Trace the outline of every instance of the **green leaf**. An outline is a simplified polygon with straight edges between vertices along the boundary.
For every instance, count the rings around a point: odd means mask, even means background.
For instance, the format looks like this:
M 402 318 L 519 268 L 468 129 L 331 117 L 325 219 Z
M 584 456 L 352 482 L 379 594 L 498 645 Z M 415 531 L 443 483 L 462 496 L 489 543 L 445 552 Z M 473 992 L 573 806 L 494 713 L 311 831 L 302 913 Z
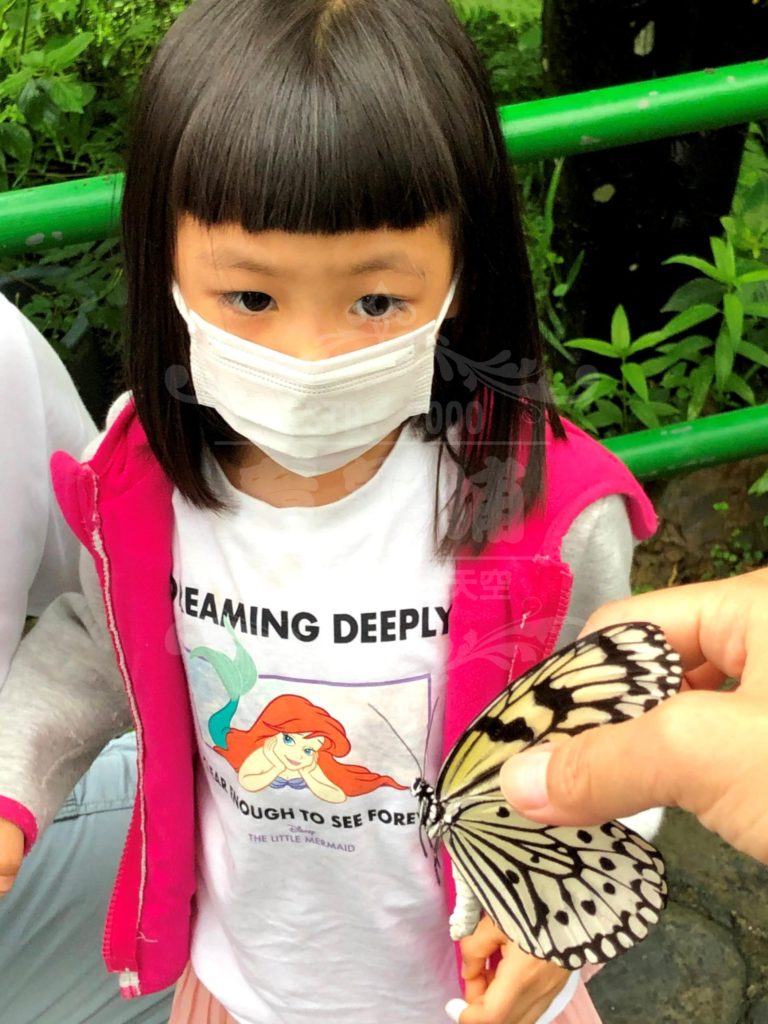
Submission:
M 708 320 L 719 313 L 718 307 L 710 303 L 700 303 L 682 311 L 671 319 L 658 333 L 662 335 L 663 340 L 683 332 Z
M 577 338 L 565 343 L 566 348 L 574 348 L 613 358 L 617 358 L 617 354 L 612 345 L 605 341 L 589 338 Z
M 682 359 L 699 362 L 699 356 L 702 349 L 711 347 L 713 343 L 711 338 L 703 335 L 691 335 L 676 342 L 670 343 L 660 346 L 660 350 L 665 353 L 672 355 L 677 359 Z
M 49 90 L 50 97 L 64 113 L 83 113 L 84 107 L 94 98 L 96 90 L 92 85 L 68 78 L 59 78 L 51 80 Z
M 49 94 L 47 80 L 41 79 L 32 79 L 26 83 L 17 99 L 17 106 L 32 129 L 48 133 L 58 127 L 61 122 L 62 111 L 52 100 Z
M 649 398 L 647 383 L 642 370 L 637 364 L 629 363 L 622 364 L 622 375 L 632 388 L 646 403 Z
M 722 279 L 731 282 L 735 281 L 736 274 L 735 255 L 732 243 L 717 237 L 711 237 L 710 243 L 716 267 L 722 275 Z
M 0 99 L 17 97 L 20 92 L 28 81 L 32 80 L 33 72 L 26 70 L 22 70 L 7 76 L 0 81 Z
M 677 288 L 660 312 L 681 312 L 694 305 L 706 303 L 718 304 L 724 291 L 724 285 L 708 278 L 696 278 Z
M 663 262 L 663 265 L 675 264 L 687 266 L 697 270 L 714 280 L 724 283 L 728 283 L 727 277 L 723 275 L 717 267 L 698 257 L 682 255 L 678 255 L 669 258 Z
M 733 293 L 728 293 L 723 297 L 725 318 L 732 345 L 735 347 L 742 338 L 744 319 L 744 307 L 739 297 Z
M 94 38 L 94 34 L 90 32 L 80 32 L 62 44 L 55 45 L 49 50 L 46 46 L 45 59 L 45 65 L 50 71 L 61 72 L 71 65 L 90 44 Z
M 732 373 L 735 354 L 735 350 L 728 329 L 722 329 L 719 334 L 716 342 L 714 362 L 715 374 L 715 380 L 717 388 L 722 391 L 725 387 L 726 382 Z
M 671 355 L 662 355 L 653 357 L 642 362 L 639 365 L 646 379 L 656 376 L 668 369 L 671 365 L 677 361 L 675 356 Z
M 615 396 L 619 387 L 618 382 L 615 378 L 605 374 L 598 375 L 586 375 L 584 376 L 596 376 L 599 378 L 587 384 L 583 391 L 575 394 L 575 402 L 579 408 L 585 408 L 600 399 L 605 398 L 611 398 Z M 581 384 L 585 378 L 583 378 L 578 382 Z
M 767 352 L 754 343 L 742 340 L 737 346 L 736 351 L 738 355 L 743 356 L 752 362 L 762 366 L 768 369 L 768 352 Z
M 736 283 L 741 286 L 741 285 L 768 281 L 768 267 L 764 270 L 757 270 L 751 271 L 738 275 L 736 279 Z
M 753 495 L 762 495 L 768 492 L 768 469 L 766 469 L 760 477 L 752 483 L 748 490 L 748 494 Z
M 752 389 L 741 376 L 732 373 L 725 383 L 724 390 L 727 392 L 736 394 L 749 406 L 755 405 L 755 396 Z
M 593 427 L 600 429 L 610 426 L 623 426 L 624 418 L 621 410 L 616 403 L 606 400 L 597 401 L 597 411 L 592 413 L 588 418 Z
M 613 315 L 611 325 L 611 343 L 615 353 L 622 355 L 628 354 L 630 348 L 631 336 L 627 314 L 623 306 L 619 305 L 616 309 Z
M 7 122 L 0 124 L 0 149 L 23 164 L 28 165 L 31 159 L 33 147 L 32 138 L 28 130 L 23 126 Z
M 713 360 L 709 358 L 693 371 L 690 378 L 691 388 L 691 396 L 687 410 L 687 419 L 692 420 L 699 417 L 708 396 L 714 377 Z
M 636 398 L 630 398 L 628 404 L 630 409 L 637 419 L 647 428 L 651 429 L 659 427 L 659 421 L 653 410 L 647 406 L 644 402 Z
M 642 335 L 633 341 L 629 347 L 628 354 L 633 354 L 656 346 L 662 341 L 666 339 L 662 331 L 656 330 L 657 331 L 648 332 Z

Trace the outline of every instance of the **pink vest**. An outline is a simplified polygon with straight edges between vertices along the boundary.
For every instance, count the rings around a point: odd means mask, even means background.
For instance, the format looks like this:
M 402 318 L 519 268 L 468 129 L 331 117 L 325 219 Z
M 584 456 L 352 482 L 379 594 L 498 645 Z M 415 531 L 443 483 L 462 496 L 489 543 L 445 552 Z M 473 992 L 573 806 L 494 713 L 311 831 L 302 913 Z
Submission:
M 172 485 L 150 452 L 142 427 L 130 403 L 120 414 L 89 463 L 80 464 L 62 452 L 51 461 L 54 486 L 67 521 L 94 558 L 102 586 L 108 624 L 135 721 L 138 750 L 138 789 L 133 816 L 107 916 L 103 955 L 109 970 L 121 973 L 121 990 L 127 997 L 159 991 L 177 980 L 188 961 L 195 872 L 194 744 L 187 682 L 177 643 L 170 589 L 172 562 Z M 521 527 L 504 530 L 478 558 L 466 555 L 457 560 L 450 623 L 450 651 L 447 672 L 444 745 L 446 752 L 466 726 L 514 676 L 526 670 L 552 650 L 568 607 L 572 576 L 560 557 L 560 544 L 574 518 L 594 500 L 615 492 L 626 496 L 634 535 L 642 540 L 653 532 L 656 519 L 648 499 L 622 463 L 598 443 L 568 424 L 566 441 L 547 440 L 547 492 L 537 511 Z

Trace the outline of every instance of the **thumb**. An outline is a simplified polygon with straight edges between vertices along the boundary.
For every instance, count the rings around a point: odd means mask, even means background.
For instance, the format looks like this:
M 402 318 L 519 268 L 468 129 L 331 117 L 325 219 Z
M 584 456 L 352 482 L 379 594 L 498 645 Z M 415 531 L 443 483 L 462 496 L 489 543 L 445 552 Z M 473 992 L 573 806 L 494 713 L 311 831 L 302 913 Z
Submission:
M 4 819 L 0 819 L 0 898 L 11 889 L 19 870 L 23 858 L 24 846 L 24 836 L 21 830 L 14 824 Z
M 675 773 L 662 749 L 661 736 L 667 732 L 661 717 L 662 706 L 642 716 L 622 723 L 590 729 L 557 745 L 546 744 L 513 757 L 502 767 L 500 779 L 502 792 L 510 804 L 524 816 L 536 821 L 560 825 L 590 825 L 633 814 L 649 807 L 676 803 L 673 781 Z

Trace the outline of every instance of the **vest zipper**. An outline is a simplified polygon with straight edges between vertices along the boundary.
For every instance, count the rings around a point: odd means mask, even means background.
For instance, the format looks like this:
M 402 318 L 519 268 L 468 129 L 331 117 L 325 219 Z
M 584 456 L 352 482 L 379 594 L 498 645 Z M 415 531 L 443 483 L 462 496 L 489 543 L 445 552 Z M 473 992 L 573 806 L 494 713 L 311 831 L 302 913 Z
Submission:
M 137 749 L 137 795 L 140 817 L 141 858 L 140 881 L 134 929 L 134 944 L 138 944 L 139 923 L 142 911 L 146 878 L 146 845 L 145 812 L 143 781 L 143 729 L 125 656 L 115 617 L 111 586 L 111 568 L 100 527 L 98 513 L 98 479 L 92 474 L 94 505 L 91 535 L 94 556 L 98 559 L 108 628 L 116 653 L 135 728 Z M 122 854 L 106 917 L 102 952 L 108 971 L 119 974 L 119 985 L 124 996 L 131 997 L 141 995 L 137 958 L 130 964 L 117 962 L 112 953 L 112 941 L 116 896 L 120 890 L 124 874 L 127 849 L 127 843 Z

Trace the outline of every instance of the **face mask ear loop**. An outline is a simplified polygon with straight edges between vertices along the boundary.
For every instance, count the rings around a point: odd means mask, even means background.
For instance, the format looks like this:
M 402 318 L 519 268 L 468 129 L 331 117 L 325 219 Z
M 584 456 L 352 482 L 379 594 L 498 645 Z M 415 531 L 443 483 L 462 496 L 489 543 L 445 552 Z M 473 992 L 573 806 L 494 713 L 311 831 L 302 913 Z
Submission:
M 179 288 L 178 284 L 174 279 L 172 286 L 172 296 L 177 309 L 180 315 L 185 322 L 189 324 L 191 312 L 184 299 Z
M 458 275 L 452 279 L 447 295 L 435 321 L 435 337 L 437 337 L 441 327 L 446 317 L 455 293 L 458 283 Z

